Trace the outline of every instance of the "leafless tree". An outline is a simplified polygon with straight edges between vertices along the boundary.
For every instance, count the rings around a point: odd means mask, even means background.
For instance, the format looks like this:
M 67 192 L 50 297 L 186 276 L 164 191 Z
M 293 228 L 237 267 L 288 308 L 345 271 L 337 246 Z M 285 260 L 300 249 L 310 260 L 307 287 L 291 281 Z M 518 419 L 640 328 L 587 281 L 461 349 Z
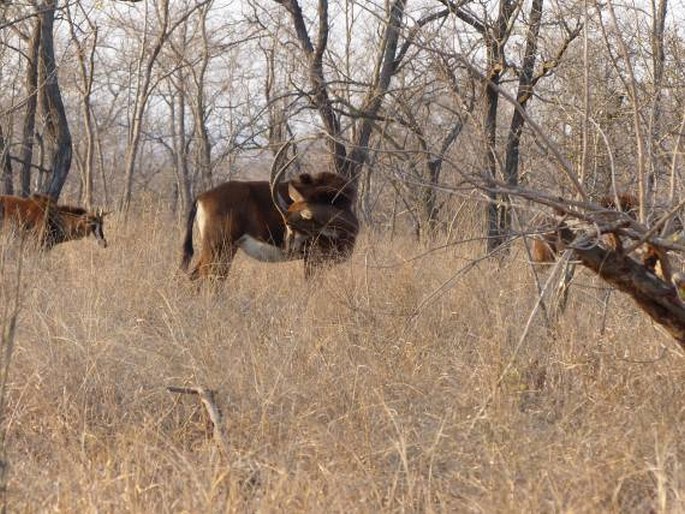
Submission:
M 373 74 L 368 80 L 368 85 L 361 103 L 350 111 L 355 121 L 355 129 L 351 138 L 347 139 L 341 124 L 341 117 L 335 101 L 332 97 L 324 66 L 324 59 L 329 41 L 329 27 L 328 0 L 319 0 L 316 15 L 318 26 L 315 39 L 312 38 L 299 2 L 295 0 L 274 0 L 283 6 L 290 15 L 297 40 L 305 60 L 310 88 L 309 100 L 318 113 L 323 125 L 333 162 L 333 168 L 356 185 L 369 152 L 369 142 L 372 132 L 375 118 L 380 110 L 391 80 L 399 65 L 398 54 L 405 13 L 406 0 L 395 0 L 390 3 L 384 16 L 381 40 L 378 45 Z
M 43 191 L 54 198 L 58 198 L 64 185 L 71 165 L 72 155 L 72 139 L 60 89 L 55 58 L 53 28 L 57 6 L 56 0 L 44 0 L 37 5 L 37 13 L 40 25 L 40 54 L 39 77 L 41 77 L 39 98 L 43 114 L 45 118 L 46 132 L 50 140 L 51 146 L 50 180 L 45 185 Z
M 80 83 L 77 85 L 81 98 L 81 113 L 83 122 L 85 139 L 84 143 L 83 156 L 79 156 L 79 147 L 76 148 L 77 160 L 80 164 L 81 171 L 82 197 L 83 202 L 89 209 L 93 204 L 93 191 L 96 151 L 96 133 L 94 117 L 91 101 L 95 76 L 95 51 L 97 47 L 99 30 L 97 25 L 90 17 L 81 4 L 73 6 L 66 6 L 66 12 L 69 23 L 71 40 L 76 50 Z M 87 31 L 82 28 L 78 29 L 84 36 L 79 38 L 75 17 L 72 9 L 78 9 Z
M 163 47 L 168 41 L 172 33 L 180 26 L 198 9 L 202 8 L 208 0 L 198 1 L 185 8 L 173 19 L 168 0 L 162 0 L 154 3 L 157 26 L 153 29 L 153 16 L 148 1 L 144 2 L 142 37 L 140 44 L 139 53 L 135 67 L 133 104 L 124 165 L 124 188 L 120 203 L 122 209 L 127 210 L 131 202 L 134 171 L 139 150 L 144 118 L 149 99 L 158 83 L 154 78 L 153 73 L 155 65 Z
M 33 160 L 34 140 L 36 118 L 38 83 L 38 68 L 41 33 L 41 23 L 36 19 L 30 34 L 26 39 L 29 48 L 26 54 L 26 64 L 25 87 L 26 103 L 24 111 L 22 134 L 21 160 L 21 196 L 29 196 L 31 188 L 31 165 Z
M 2 180 L 1 179 L 2 189 L 2 193 L 11 195 L 14 194 L 13 177 L 13 172 L 10 158 L 9 147 L 9 141 L 4 135 L 2 125 L 0 125 L 0 165 Z

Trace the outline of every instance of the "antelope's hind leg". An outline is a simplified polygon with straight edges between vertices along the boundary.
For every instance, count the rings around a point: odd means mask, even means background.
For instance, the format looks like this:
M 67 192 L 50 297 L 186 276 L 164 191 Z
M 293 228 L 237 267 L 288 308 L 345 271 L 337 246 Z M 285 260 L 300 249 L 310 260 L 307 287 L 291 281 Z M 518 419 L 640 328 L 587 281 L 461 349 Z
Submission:
M 197 272 L 198 277 L 209 279 L 213 281 L 224 281 L 228 276 L 232 262 L 237 250 L 231 243 L 223 243 L 207 251 L 203 250 L 195 270 L 193 272 L 192 276 Z

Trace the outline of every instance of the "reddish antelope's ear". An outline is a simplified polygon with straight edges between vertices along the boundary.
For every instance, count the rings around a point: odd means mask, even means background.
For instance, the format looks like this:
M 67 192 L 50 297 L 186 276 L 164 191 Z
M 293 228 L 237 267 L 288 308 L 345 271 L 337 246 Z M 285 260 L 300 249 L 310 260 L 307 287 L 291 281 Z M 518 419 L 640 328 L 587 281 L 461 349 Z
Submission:
M 305 200 L 302 194 L 294 187 L 292 183 L 290 183 L 288 188 L 288 192 L 290 197 L 293 201 L 294 202 L 304 202 Z

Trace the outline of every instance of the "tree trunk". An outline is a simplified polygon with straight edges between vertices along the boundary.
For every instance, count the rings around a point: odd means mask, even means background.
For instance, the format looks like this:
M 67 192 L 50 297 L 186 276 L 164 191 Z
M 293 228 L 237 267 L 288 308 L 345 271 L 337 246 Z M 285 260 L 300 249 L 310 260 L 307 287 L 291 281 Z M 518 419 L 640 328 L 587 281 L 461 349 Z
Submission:
M 172 135 L 172 145 L 174 161 L 174 165 L 176 172 L 177 182 L 182 212 L 186 212 L 190 205 L 191 197 L 188 164 L 187 147 L 185 121 L 185 98 L 186 92 L 184 88 L 185 78 L 180 69 L 177 74 L 179 75 L 175 93 L 172 93 L 170 104 L 171 111 L 170 122 L 170 127 Z
M 599 245 L 586 243 L 572 246 L 574 253 L 583 264 L 615 287 L 631 296 L 639 306 L 643 310 L 655 321 L 661 325 L 685 348 L 685 305 L 680 300 L 674 286 L 661 280 L 644 266 L 622 252 L 606 249 Z M 563 227 L 560 232 L 563 243 L 573 245 L 574 234 L 570 229 Z
M 54 141 L 54 147 L 51 165 L 51 178 L 44 192 L 55 199 L 59 198 L 71 165 L 72 153 L 72 142 L 58 81 L 54 52 L 53 28 L 56 5 L 56 0 L 46 0 L 42 5 L 39 16 L 41 20 L 41 63 L 45 80 L 42 91 L 46 111 L 45 115 L 48 120 L 46 124 L 48 130 Z
M 14 195 L 13 174 L 9 150 L 9 141 L 5 139 L 2 127 L 0 124 L 0 164 L 2 171 L 2 178 L 1 182 L 2 186 L 2 194 L 10 195 Z
M 667 0 L 659 0 L 653 13 L 653 20 L 651 38 L 653 75 L 653 84 L 654 90 L 649 122 L 650 128 L 650 148 L 649 146 L 651 168 L 650 177 L 650 183 L 656 183 L 662 174 L 662 169 L 667 168 L 666 159 L 662 159 L 660 154 L 661 150 L 660 143 L 662 139 L 662 108 L 664 65 L 666 59 L 664 45 L 665 26 L 668 2 Z
M 151 91 L 152 73 L 153 67 L 162 48 L 169 35 L 168 31 L 169 11 L 168 0 L 162 0 L 159 5 L 161 20 L 161 27 L 152 48 L 148 55 L 147 41 L 145 37 L 142 43 L 137 65 L 135 98 L 134 102 L 132 119 L 128 133 L 128 139 L 124 165 L 124 188 L 120 204 L 120 208 L 124 211 L 129 209 L 132 193 L 134 169 L 139 149 L 142 130 L 143 118 Z M 149 24 L 148 6 L 146 2 L 145 11 L 145 25 L 146 35 Z
M 327 82 L 324 76 L 323 67 L 323 56 L 327 46 L 329 33 L 328 14 L 328 0 L 319 0 L 318 15 L 319 27 L 317 37 L 317 44 L 315 49 L 309 36 L 301 8 L 297 0 L 275 0 L 286 8 L 291 15 L 299 42 L 308 60 L 309 70 L 309 80 L 313 90 L 311 97 L 312 101 L 318 112 L 328 136 L 327 140 L 333 156 L 334 166 L 338 172 L 343 174 L 346 167 L 347 151 L 340 138 L 341 127 L 328 92 Z
M 493 179 L 497 179 L 497 122 L 499 95 L 498 90 L 505 64 L 504 57 L 504 47 L 508 38 L 509 22 L 516 10 L 517 0 L 501 0 L 499 10 L 498 18 L 494 26 L 485 31 L 488 65 L 488 69 L 485 96 L 485 118 L 484 122 L 486 143 L 485 166 L 487 175 Z M 502 211 L 499 205 L 500 199 L 496 194 L 488 193 L 489 201 L 486 212 L 487 222 L 487 251 L 492 252 L 504 243 L 505 237 L 503 226 L 504 222 L 501 218 Z
M 82 82 L 81 96 L 82 117 L 85 129 L 85 155 L 83 159 L 82 174 L 82 182 L 83 188 L 81 198 L 86 207 L 90 209 L 93 204 L 93 193 L 95 154 L 95 132 L 91 102 L 95 68 L 95 51 L 98 41 L 98 27 L 86 16 L 86 20 L 92 32 L 92 43 L 89 49 L 86 49 L 86 41 L 82 41 L 77 37 L 75 23 L 72 17 L 71 8 L 66 8 L 70 24 L 71 37 L 76 49 L 80 74 L 80 78 Z M 85 50 L 89 50 L 87 56 Z
M 533 89 L 533 76 L 536 60 L 538 38 L 542 15 L 543 5 L 543 0 L 533 0 L 530 11 L 525 53 L 523 60 L 523 65 L 519 79 L 517 101 L 524 111 L 528 100 L 532 97 Z M 519 159 L 520 141 L 525 121 L 523 114 L 520 110 L 514 110 L 509 130 L 505 154 L 504 180 L 512 187 L 517 187 L 519 179 Z M 509 240 L 512 222 L 510 198 L 504 197 L 499 207 L 501 213 L 497 216 L 498 224 L 498 233 L 501 237 L 500 243 Z
M 205 79 L 210 60 L 210 42 L 208 37 L 206 20 L 213 2 L 209 2 L 201 12 L 201 26 L 203 46 L 202 47 L 202 60 L 198 74 L 193 66 L 192 71 L 195 82 L 196 92 L 193 104 L 193 109 L 195 120 L 195 128 L 197 141 L 196 156 L 196 167 L 199 172 L 201 179 L 201 184 L 203 189 L 211 189 L 214 185 L 211 157 L 211 152 L 212 148 L 207 125 L 207 105 L 205 94 Z
M 362 115 L 349 151 L 342 142 L 340 121 L 333 107 L 323 69 L 323 56 L 327 46 L 329 34 L 328 0 L 318 0 L 318 29 L 316 46 L 313 45 L 308 33 L 301 8 L 297 0 L 274 0 L 286 8 L 291 15 L 298 40 L 308 60 L 310 85 L 312 86 L 312 103 L 317 109 L 327 135 L 327 139 L 333 158 L 335 170 L 350 180 L 353 190 L 357 191 L 362 167 L 367 160 L 369 151 L 368 144 L 375 120 L 397 66 L 396 58 L 406 0 L 394 0 L 391 4 L 375 72 L 363 103 L 359 111 Z
M 31 35 L 27 55 L 26 74 L 25 81 L 27 97 L 22 130 L 21 165 L 20 173 L 21 181 L 21 196 L 26 197 L 31 193 L 31 169 L 33 157 L 35 122 L 37 106 L 38 76 L 38 66 L 40 51 L 41 29 L 41 23 L 40 18 L 36 18 Z

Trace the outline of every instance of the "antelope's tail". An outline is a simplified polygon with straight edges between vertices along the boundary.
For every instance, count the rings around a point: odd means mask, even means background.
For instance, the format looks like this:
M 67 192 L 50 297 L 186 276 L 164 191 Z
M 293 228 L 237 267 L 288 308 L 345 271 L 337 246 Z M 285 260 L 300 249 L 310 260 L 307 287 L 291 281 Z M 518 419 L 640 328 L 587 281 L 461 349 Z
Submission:
M 183 271 L 187 271 L 188 268 L 194 254 L 193 243 L 193 228 L 197 210 L 197 200 L 195 200 L 192 205 L 188 214 L 186 228 L 186 232 L 183 244 L 183 253 L 180 267 Z

